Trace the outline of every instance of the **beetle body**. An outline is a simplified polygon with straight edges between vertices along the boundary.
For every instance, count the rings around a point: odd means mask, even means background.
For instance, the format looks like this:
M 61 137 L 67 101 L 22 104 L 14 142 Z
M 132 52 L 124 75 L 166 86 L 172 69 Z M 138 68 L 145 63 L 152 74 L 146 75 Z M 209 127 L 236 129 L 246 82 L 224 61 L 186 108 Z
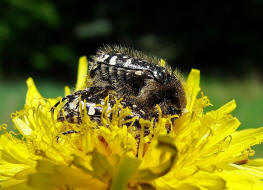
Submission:
M 78 91 L 64 98 L 65 102 L 63 106 L 65 115 L 64 117 L 61 111 L 58 120 L 62 121 L 66 118 L 70 122 L 81 122 L 81 118 L 79 109 L 79 105 L 83 105 L 86 101 L 86 109 L 91 119 L 98 121 L 100 120 L 101 108 L 96 107 L 96 104 L 101 104 L 102 100 L 109 95 L 113 95 L 119 98 L 123 98 L 124 104 L 132 110 L 133 116 L 137 116 L 140 118 L 148 119 L 157 118 L 157 112 L 155 108 L 157 104 L 160 106 L 163 114 L 168 115 L 176 114 L 181 115 L 186 106 L 186 101 L 184 89 L 181 81 L 181 77 L 173 73 L 169 67 L 164 67 L 160 65 L 160 60 L 145 55 L 141 52 L 117 46 L 106 46 L 100 49 L 94 57 L 93 55 L 89 67 L 89 74 L 92 81 L 92 86 L 86 88 L 86 89 Z

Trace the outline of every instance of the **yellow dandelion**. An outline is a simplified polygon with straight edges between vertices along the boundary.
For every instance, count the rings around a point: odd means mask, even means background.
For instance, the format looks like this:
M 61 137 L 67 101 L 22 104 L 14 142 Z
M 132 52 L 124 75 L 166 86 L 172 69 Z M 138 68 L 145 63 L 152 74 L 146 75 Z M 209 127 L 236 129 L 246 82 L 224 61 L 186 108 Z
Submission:
M 124 122 L 124 118 L 131 114 L 131 110 L 122 107 L 119 99 L 111 109 L 107 107 L 107 102 L 103 108 L 102 120 L 101 124 L 91 121 L 85 113 L 80 124 L 74 124 L 66 122 L 57 122 L 56 117 L 58 108 L 53 115 L 50 111 L 53 105 L 62 98 L 46 99 L 41 96 L 31 78 L 27 80 L 28 90 L 24 109 L 12 114 L 12 122 L 19 133 L 8 132 L 5 125 L 1 126 L 3 133 L 0 137 L 0 190 L 83 190 L 93 189 L 104 190 L 123 190 L 127 189 L 134 190 L 155 189 L 168 190 L 172 189 L 183 190 L 213 189 L 217 190 L 224 189 L 263 189 L 263 159 L 250 160 L 249 157 L 255 153 L 250 147 L 263 141 L 263 128 L 251 129 L 236 131 L 240 124 L 237 118 L 233 117 L 231 113 L 236 107 L 235 101 L 231 101 L 218 109 L 204 113 L 203 109 L 210 104 L 208 98 L 202 94 L 198 99 L 200 89 L 199 85 L 200 75 L 198 70 L 192 70 L 184 84 L 187 100 L 187 111 L 173 122 L 171 121 L 174 116 L 168 117 L 163 117 L 159 106 L 159 116 L 158 121 L 153 128 L 153 121 L 140 119 L 141 131 L 139 143 L 135 133 L 133 127 Z M 77 90 L 85 88 L 87 72 L 87 61 L 84 56 L 80 61 L 76 88 Z M 80 132 L 66 135 L 61 134 L 70 130 L 76 130 Z M 144 127 L 149 127 L 150 135 L 144 136 Z M 171 131 L 167 133 L 166 127 L 167 123 L 172 123 Z M 70 94 L 70 89 L 66 86 L 64 94 Z M 107 118 L 108 112 L 112 112 L 112 119 Z M 109 101 L 107 96 L 105 102 Z

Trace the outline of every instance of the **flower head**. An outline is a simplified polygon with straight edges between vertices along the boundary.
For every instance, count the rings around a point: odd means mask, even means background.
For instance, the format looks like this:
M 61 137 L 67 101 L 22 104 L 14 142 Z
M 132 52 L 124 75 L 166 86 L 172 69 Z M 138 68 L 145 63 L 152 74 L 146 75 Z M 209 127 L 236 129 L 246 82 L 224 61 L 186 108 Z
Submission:
M 248 160 L 255 153 L 250 147 L 263 141 L 263 128 L 251 129 L 236 131 L 240 124 L 237 118 L 233 117 L 230 113 L 237 107 L 234 100 L 215 110 L 204 113 L 203 108 L 211 105 L 207 97 L 202 94 L 198 97 L 200 89 L 199 84 L 200 75 L 198 70 L 192 70 L 184 85 L 187 101 L 187 111 L 181 116 L 173 115 L 169 116 L 163 115 L 161 109 L 157 106 L 159 113 L 158 123 L 148 120 L 140 119 L 140 138 L 136 132 L 136 127 L 132 125 L 132 121 L 124 121 L 125 117 L 131 114 L 131 109 L 122 107 L 121 101 L 116 99 L 116 104 L 111 108 L 107 107 L 108 103 L 104 103 L 100 124 L 91 120 L 84 110 L 80 125 L 66 122 L 60 122 L 56 119 L 59 109 L 55 109 L 54 115 L 50 110 L 61 98 L 53 99 L 46 99 L 41 96 L 30 77 L 27 81 L 28 90 L 24 109 L 12 114 L 12 121 L 19 134 L 8 132 L 5 125 L 0 126 L 4 133 L 0 136 L 0 189 L 24 190 L 43 189 L 65 190 L 72 189 L 77 190 L 96 189 L 100 190 L 112 189 L 161 189 L 165 190 L 172 189 L 259 189 L 263 189 L 263 159 Z M 87 60 L 83 56 L 80 60 L 76 91 L 87 87 Z M 150 135 L 144 136 L 144 130 L 147 126 L 150 130 Z M 70 89 L 66 86 L 65 95 L 70 94 Z M 171 124 L 171 130 L 167 132 L 166 125 Z M 79 131 L 63 135 L 64 131 Z M 110 112 L 113 118 L 107 118 Z M 105 102 L 109 101 L 107 96 Z

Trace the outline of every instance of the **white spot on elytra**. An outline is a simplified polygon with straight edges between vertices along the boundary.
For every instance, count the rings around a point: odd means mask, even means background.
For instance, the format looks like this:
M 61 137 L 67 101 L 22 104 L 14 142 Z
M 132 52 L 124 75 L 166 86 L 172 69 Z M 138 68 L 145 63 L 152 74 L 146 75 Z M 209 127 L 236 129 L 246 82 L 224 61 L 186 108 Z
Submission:
M 131 57 L 130 59 L 126 60 L 125 64 L 124 62 L 124 67 L 128 67 L 131 63 L 132 61 Z
M 69 103 L 69 108 L 73 110 L 74 109 L 76 108 L 77 103 L 77 99 L 73 99 L 75 100 Z
M 134 105 L 131 107 L 136 108 L 137 108 L 137 105 Z
M 142 71 L 137 71 L 136 70 L 135 75 L 141 76 L 143 73 Z
M 86 105 L 88 108 L 88 114 L 90 115 L 94 115 L 95 114 L 95 110 L 96 104 L 94 103 L 86 103 Z
M 115 65 L 116 63 L 117 56 L 113 56 L 110 60 L 109 64 L 111 65 Z
M 95 113 L 95 108 L 93 107 L 89 107 L 88 115 L 94 115 Z
M 74 105 L 73 102 L 70 102 L 69 105 L 69 109 L 74 109 Z

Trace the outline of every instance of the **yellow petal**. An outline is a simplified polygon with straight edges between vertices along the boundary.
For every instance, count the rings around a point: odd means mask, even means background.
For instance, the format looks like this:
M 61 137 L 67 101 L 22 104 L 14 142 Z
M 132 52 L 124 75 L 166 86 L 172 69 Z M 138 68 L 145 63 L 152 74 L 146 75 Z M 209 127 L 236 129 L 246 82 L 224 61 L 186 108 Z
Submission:
M 156 180 L 156 184 L 161 188 L 156 188 L 158 189 L 162 189 L 169 190 L 167 189 L 186 190 L 224 190 L 226 186 L 226 182 L 223 177 L 215 175 L 212 173 L 204 172 L 200 171 L 196 173 L 191 175 L 191 177 L 178 179 L 177 176 L 181 174 L 176 173 L 175 172 L 173 176 L 164 176 L 163 178 L 159 179 Z
M 226 170 L 221 172 L 217 172 L 217 175 L 221 176 L 222 178 L 226 180 L 226 187 L 227 189 L 240 190 L 262 190 L 263 188 L 263 184 L 262 180 L 259 179 L 249 173 L 245 172 L 244 170 L 234 169 L 232 170 Z
M 43 161 L 39 160 L 38 163 L 36 170 L 37 168 L 37 173 L 34 173 L 30 175 L 29 176 L 28 184 L 35 189 L 39 190 L 43 190 L 68 187 L 68 189 L 73 189 L 84 188 L 87 190 L 91 190 L 95 189 L 102 190 L 106 189 L 106 184 L 104 184 L 98 180 L 93 178 L 89 175 L 81 170 L 76 168 L 72 168 L 65 165 L 61 165 L 55 164 L 51 162 L 42 160 Z
M 262 168 L 258 167 L 249 166 L 248 164 L 241 165 L 231 164 L 231 166 L 232 166 L 241 171 L 241 170 L 252 176 L 255 176 L 256 178 L 263 179 L 263 172 Z
M 28 78 L 26 82 L 27 84 L 28 89 L 26 97 L 26 105 L 38 105 L 38 102 L 41 98 L 42 100 L 42 97 L 36 87 L 32 78 L 30 78 L 32 77 Z
M 233 100 L 229 102 L 224 105 L 218 109 L 217 110 L 208 112 L 207 115 L 211 115 L 213 118 L 218 120 L 222 118 L 224 116 L 230 113 L 236 108 L 236 104 L 235 100 Z
M 71 94 L 71 90 L 70 90 L 69 86 L 65 86 L 64 89 L 64 96 L 70 95 Z
M 9 137 L 7 136 L 10 134 L 4 134 L 0 136 L 0 163 L 3 161 L 8 163 L 17 164 L 21 164 L 30 165 L 34 166 L 35 162 L 32 160 L 31 155 L 25 144 L 23 144 L 23 141 L 19 142 L 20 140 L 15 141 L 15 139 L 13 140 Z
M 247 165 L 257 167 L 259 168 L 259 166 L 262 170 L 263 172 L 263 159 L 261 158 L 257 158 L 259 159 L 249 160 L 247 163 Z
M 1 185 L 0 190 L 37 190 L 33 188 L 28 186 L 26 183 L 27 182 L 22 182 L 22 183 L 16 180 L 17 181 L 12 180 L 14 181 L 10 181 L 10 183 L 1 184 L 2 186 Z M 15 184 L 18 183 L 20 184 Z
M 16 176 L 14 175 L 17 174 L 17 173 L 22 171 L 26 169 L 25 168 L 29 167 L 23 164 L 16 164 L 6 163 L 2 163 L 4 164 L 0 164 L 0 181 L 1 179 L 1 178 L 5 176 L 5 177 L 10 176 L 8 177 L 12 176 Z
M 193 176 L 192 180 L 192 184 L 196 184 L 199 187 L 203 189 L 212 190 L 221 190 L 225 189 L 226 185 L 226 181 L 222 178 L 218 176 L 211 174 L 203 172 L 200 172 Z
M 200 82 L 200 71 L 195 69 L 192 69 L 187 79 L 185 87 L 187 103 L 186 109 L 189 111 L 192 111 L 193 106 L 195 102 L 198 92 L 199 94 L 200 88 L 199 86 Z
M 243 151 L 250 147 L 260 143 L 263 141 L 263 127 L 260 128 L 252 129 L 253 128 L 240 131 L 235 132 L 232 136 L 231 146 L 229 147 L 229 151 L 231 151 L 233 155 L 234 154 Z
M 88 63 L 87 58 L 88 57 L 84 56 L 79 59 L 78 73 L 77 77 L 76 90 L 80 90 L 84 88 L 85 87 L 86 79 L 88 71 Z
M 200 188 L 193 185 L 192 185 L 185 183 L 181 185 L 176 189 L 181 190 L 200 190 Z

